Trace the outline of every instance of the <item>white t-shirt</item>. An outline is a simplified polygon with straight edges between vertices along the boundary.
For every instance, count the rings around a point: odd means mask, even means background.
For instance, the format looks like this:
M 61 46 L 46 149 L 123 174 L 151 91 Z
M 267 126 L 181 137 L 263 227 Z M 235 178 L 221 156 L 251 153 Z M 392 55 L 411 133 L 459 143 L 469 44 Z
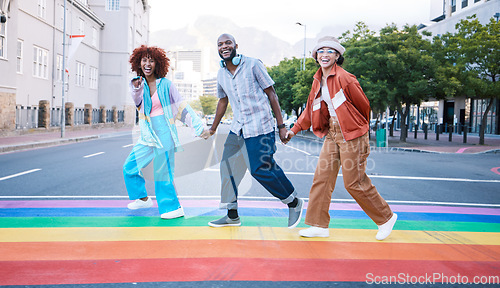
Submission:
M 329 91 L 327 85 L 323 85 L 321 89 L 321 99 L 326 103 L 331 117 L 336 116 L 337 116 L 334 108 L 333 105 L 332 101 L 330 97 Z

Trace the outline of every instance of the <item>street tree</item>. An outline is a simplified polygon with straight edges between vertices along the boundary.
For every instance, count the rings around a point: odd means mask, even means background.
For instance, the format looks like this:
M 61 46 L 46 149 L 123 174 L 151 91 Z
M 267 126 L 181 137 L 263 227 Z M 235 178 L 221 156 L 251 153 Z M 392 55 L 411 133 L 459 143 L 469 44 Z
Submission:
M 475 14 L 460 21 L 456 26 L 456 31 L 453 35 L 449 33 L 443 37 L 444 41 L 449 47 L 447 55 L 460 72 L 460 79 L 465 86 L 464 92 L 471 97 L 477 99 L 485 99 L 487 104 L 485 111 L 482 111 L 480 131 L 479 132 L 479 144 L 483 145 L 485 131 L 488 115 L 492 107 L 496 100 L 500 99 L 500 85 L 498 81 L 500 76 L 500 25 L 495 19 L 491 18 L 489 22 L 483 25 L 479 22 Z
M 201 105 L 203 112 L 204 115 L 210 115 L 215 113 L 216 108 L 218 100 L 219 99 L 215 96 L 211 95 L 205 95 L 199 97 Z
M 310 91 L 314 73 L 316 73 L 318 66 L 314 60 L 310 58 L 306 59 L 306 70 L 302 70 L 301 59 L 294 58 L 290 59 L 284 59 L 276 66 L 268 68 L 268 73 L 275 82 L 274 87 L 279 98 L 279 102 L 282 109 L 288 113 L 295 111 L 296 115 L 299 115 L 301 109 L 306 102 Z
M 411 26 L 407 25 L 400 31 L 395 24 L 385 26 L 380 31 L 380 45 L 384 54 L 380 58 L 386 62 L 384 67 L 376 72 L 380 74 L 380 83 L 385 83 L 389 92 L 388 97 L 388 102 L 397 107 L 395 108 L 401 116 L 400 121 L 401 130 L 400 141 L 406 142 L 407 132 L 407 121 L 411 105 L 420 105 L 422 101 L 425 101 L 436 96 L 436 91 L 431 84 L 436 81 L 436 64 L 431 55 L 432 48 L 431 41 L 423 38 L 415 25 Z

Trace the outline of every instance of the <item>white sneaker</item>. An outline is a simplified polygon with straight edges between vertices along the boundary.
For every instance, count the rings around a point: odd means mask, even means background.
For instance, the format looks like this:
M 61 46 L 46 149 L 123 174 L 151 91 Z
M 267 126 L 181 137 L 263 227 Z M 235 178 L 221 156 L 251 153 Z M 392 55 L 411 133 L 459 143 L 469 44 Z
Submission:
M 329 237 L 329 230 L 328 228 L 314 227 L 314 226 L 307 229 L 304 229 L 299 231 L 299 235 L 303 237 Z
M 376 235 L 376 239 L 379 240 L 383 240 L 388 237 L 391 233 L 396 222 L 397 218 L 397 214 L 393 212 L 393 216 L 384 224 L 378 226 L 378 232 Z
M 184 216 L 184 212 L 182 207 L 178 209 L 173 211 L 161 214 L 161 218 L 164 219 L 172 219 L 182 217 Z
M 138 199 L 133 202 L 132 202 L 127 205 L 128 209 L 134 210 L 146 208 L 149 208 L 153 206 L 153 203 L 150 197 L 147 197 L 149 198 L 145 201 Z

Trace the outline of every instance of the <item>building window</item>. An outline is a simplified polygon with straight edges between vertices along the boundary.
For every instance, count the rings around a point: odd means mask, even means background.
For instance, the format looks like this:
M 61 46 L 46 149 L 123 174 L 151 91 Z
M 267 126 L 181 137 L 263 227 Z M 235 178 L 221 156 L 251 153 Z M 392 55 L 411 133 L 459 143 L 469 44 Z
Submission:
M 46 13 L 47 7 L 46 0 L 38 0 L 38 8 L 37 13 L 38 11 L 38 17 L 45 19 L 46 17 Z
M 34 76 L 39 78 L 48 79 L 48 50 L 38 47 L 34 46 L 33 53 L 33 76 Z
M 92 27 L 92 45 L 95 47 L 97 47 L 97 40 L 98 36 L 97 29 L 94 27 Z
M 79 18 L 78 23 L 79 23 L 78 28 L 78 35 L 85 35 L 85 21 L 83 19 Z
M 17 58 L 16 61 L 17 73 L 22 74 L 23 72 L 23 44 L 24 44 L 23 40 L 18 39 L 17 42 L 17 49 L 16 53 Z
M 483 113 L 484 113 L 489 103 L 490 99 L 473 99 L 473 112 L 471 116 L 472 123 L 472 127 L 471 132 L 476 133 L 480 131 Z M 496 109 L 498 101 L 497 99 L 492 100 L 495 101 L 492 106 L 487 116 L 487 120 L 485 130 L 485 134 L 497 134 L 496 127 L 495 123 L 496 123 L 497 112 Z
M 95 89 L 99 88 L 97 87 L 98 79 L 97 81 L 98 75 L 98 69 L 94 67 L 90 67 L 90 72 L 89 85 L 91 89 Z
M 456 11 L 456 0 L 451 0 L 451 11 L 452 13 Z
M 480 2 L 482 0 L 474 0 L 474 3 Z
M 6 23 L 0 23 L 0 58 L 6 58 L 7 43 L 6 42 Z
M 468 6 L 468 0 L 462 0 L 462 9 Z
M 84 87 L 82 86 L 84 86 L 85 68 L 85 64 L 78 62 L 77 61 L 76 78 L 76 86 Z
M 106 0 L 105 10 L 108 11 L 119 11 L 120 9 L 120 1 L 118 0 Z
M 57 81 L 62 82 L 63 60 L 63 59 L 62 55 L 57 55 L 56 58 L 56 77 Z

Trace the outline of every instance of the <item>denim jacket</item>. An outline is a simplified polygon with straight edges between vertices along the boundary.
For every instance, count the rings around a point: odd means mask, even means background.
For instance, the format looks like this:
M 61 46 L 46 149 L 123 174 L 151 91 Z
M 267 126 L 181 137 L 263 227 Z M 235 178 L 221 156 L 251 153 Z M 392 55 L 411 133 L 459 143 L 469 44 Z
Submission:
M 183 99 L 171 81 L 165 78 L 158 78 L 156 82 L 157 93 L 161 103 L 166 121 L 170 130 L 176 152 L 182 150 L 179 140 L 178 133 L 175 124 L 175 119 L 180 120 L 185 124 L 193 128 L 196 136 L 200 136 L 205 128 L 200 118 L 189 105 Z M 150 116 L 152 105 L 152 101 L 150 95 L 150 89 L 144 78 L 139 88 L 134 87 L 131 80 L 130 86 L 132 97 L 139 112 L 139 125 L 141 133 L 138 143 L 149 146 L 152 146 L 161 149 L 163 147 L 158 137 L 152 128 Z

